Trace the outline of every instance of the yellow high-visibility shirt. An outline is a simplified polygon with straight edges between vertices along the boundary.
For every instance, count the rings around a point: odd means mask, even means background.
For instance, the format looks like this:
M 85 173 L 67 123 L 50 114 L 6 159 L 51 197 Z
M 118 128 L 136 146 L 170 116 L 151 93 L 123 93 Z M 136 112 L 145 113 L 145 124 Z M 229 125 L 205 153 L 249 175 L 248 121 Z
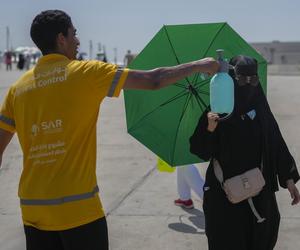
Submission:
M 79 226 L 93 221 L 104 216 L 104 212 L 98 194 L 96 175 L 96 126 L 100 105 L 105 96 L 118 97 L 128 74 L 129 69 L 121 69 L 116 65 L 95 61 L 84 61 L 70 60 L 63 55 L 51 54 L 42 57 L 34 68 L 24 74 L 16 83 L 11 86 L 0 111 L 0 128 L 8 131 L 17 133 L 23 153 L 23 169 L 19 185 L 19 196 L 21 200 L 21 208 L 24 225 L 29 225 L 44 230 L 64 230 Z

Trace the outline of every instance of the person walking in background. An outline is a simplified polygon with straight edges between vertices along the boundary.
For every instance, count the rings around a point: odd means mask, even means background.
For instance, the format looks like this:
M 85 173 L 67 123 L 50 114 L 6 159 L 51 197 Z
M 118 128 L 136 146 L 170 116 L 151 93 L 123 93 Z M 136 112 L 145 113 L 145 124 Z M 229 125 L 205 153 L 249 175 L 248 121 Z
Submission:
M 234 80 L 235 96 L 233 113 L 226 121 L 219 121 L 219 116 L 207 110 L 200 118 L 197 126 L 190 140 L 190 151 L 204 160 L 211 160 L 206 175 L 203 209 L 205 216 L 205 229 L 208 240 L 209 250 L 272 250 L 276 244 L 279 229 L 280 215 L 275 195 L 278 190 L 278 179 L 281 187 L 289 189 L 292 200 L 292 205 L 298 204 L 300 200 L 299 192 L 295 184 L 299 179 L 299 175 L 295 161 L 289 151 L 267 101 L 259 81 L 257 60 L 243 55 L 232 58 L 230 62 L 234 69 L 229 72 Z M 259 168 L 265 180 L 265 185 L 258 195 L 249 200 L 246 199 L 237 203 L 230 202 L 222 187 L 225 180 L 242 174 L 255 168 Z M 215 163 L 219 166 L 223 172 L 224 180 L 220 184 Z M 244 176 L 243 181 L 245 189 L 249 187 L 248 180 Z
M 128 50 L 127 53 L 124 58 L 124 66 L 128 66 L 133 60 L 135 56 L 131 53 L 131 50 Z
M 6 70 L 9 71 L 13 70 L 12 69 L 12 53 L 9 51 L 7 51 L 4 56 L 6 66 Z
M 118 97 L 122 89 L 140 89 L 152 91 L 165 87 L 197 72 L 212 74 L 218 71 L 219 65 L 213 58 L 207 58 L 171 67 L 164 67 L 146 71 L 140 70 L 132 70 L 121 68 L 116 65 L 97 61 L 82 61 L 76 60 L 79 43 L 71 18 L 64 12 L 60 10 L 48 10 L 42 12 L 35 17 L 32 23 L 30 33 L 33 41 L 41 51 L 43 55 L 38 61 L 35 67 L 27 72 L 14 84 L 10 88 L 0 110 L 0 161 L 5 149 L 16 132 L 23 152 L 23 168 L 19 185 L 19 195 L 26 240 L 27 250 L 108 250 L 108 235 L 105 214 L 98 194 L 99 190 L 96 174 L 96 125 L 101 104 L 105 97 Z
M 24 69 L 25 61 L 25 60 L 24 56 L 21 52 L 18 57 L 18 60 L 17 67 L 19 70 L 23 70 Z
M 190 209 L 194 208 L 193 200 L 191 198 L 191 190 L 193 190 L 198 196 L 202 201 L 203 197 L 203 187 L 205 182 L 202 178 L 198 170 L 195 165 L 191 164 L 192 165 L 181 166 L 177 167 L 177 187 L 179 198 L 174 201 L 174 204 L 181 207 L 185 208 Z
M 31 56 L 28 52 L 25 56 L 25 61 L 24 66 L 26 70 L 29 70 L 30 68 L 31 60 Z

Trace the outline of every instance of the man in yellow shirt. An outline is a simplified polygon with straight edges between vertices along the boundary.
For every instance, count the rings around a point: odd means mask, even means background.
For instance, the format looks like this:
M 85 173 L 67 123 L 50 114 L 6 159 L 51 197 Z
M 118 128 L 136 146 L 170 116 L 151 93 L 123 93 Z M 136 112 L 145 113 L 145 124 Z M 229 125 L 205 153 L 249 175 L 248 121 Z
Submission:
M 0 110 L 0 163 L 4 150 L 16 131 L 23 153 L 23 169 L 19 186 L 19 194 L 28 250 L 85 250 L 108 249 L 107 227 L 104 212 L 98 194 L 98 188 L 96 178 L 96 124 L 101 103 L 105 97 L 118 97 L 121 89 L 142 89 L 155 90 L 169 85 L 191 74 L 198 72 L 213 74 L 218 70 L 219 65 L 214 59 L 208 58 L 172 67 L 166 67 L 145 71 L 122 69 L 115 65 L 97 61 L 77 61 L 76 56 L 79 42 L 70 17 L 65 12 L 58 10 L 49 10 L 41 13 L 35 17 L 31 26 L 31 38 L 43 54 L 35 67 L 24 74 L 16 83 L 11 86 Z

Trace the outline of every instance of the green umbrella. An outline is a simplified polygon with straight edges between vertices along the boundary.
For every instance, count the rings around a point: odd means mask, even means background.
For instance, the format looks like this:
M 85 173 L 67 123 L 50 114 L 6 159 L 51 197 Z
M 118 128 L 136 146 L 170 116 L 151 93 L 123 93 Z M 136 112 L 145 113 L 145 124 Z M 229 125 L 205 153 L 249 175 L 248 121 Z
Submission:
M 127 125 L 128 133 L 130 134 L 170 165 L 175 166 L 201 162 L 201 159 L 189 152 L 189 139 L 193 132 L 201 115 L 205 110 L 209 104 L 209 79 L 198 73 L 179 81 L 173 85 L 156 91 L 130 90 L 124 91 Z M 216 49 L 225 49 L 224 56 L 228 58 L 241 54 L 256 58 L 259 64 L 259 74 L 262 86 L 266 91 L 267 64 L 266 60 L 244 40 L 226 23 L 210 23 L 208 24 L 172 25 L 163 26 L 161 29 L 129 66 L 132 69 L 146 70 L 164 66 L 172 66 L 206 57 L 216 57 Z

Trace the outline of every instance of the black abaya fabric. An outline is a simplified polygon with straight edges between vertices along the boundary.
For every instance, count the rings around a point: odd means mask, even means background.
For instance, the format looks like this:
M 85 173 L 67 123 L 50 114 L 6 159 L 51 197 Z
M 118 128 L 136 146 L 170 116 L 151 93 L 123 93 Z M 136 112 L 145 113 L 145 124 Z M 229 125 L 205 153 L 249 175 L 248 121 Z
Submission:
M 235 78 L 235 108 L 230 118 L 225 121 L 220 122 L 214 132 L 209 132 L 207 128 L 208 124 L 207 115 L 208 109 L 200 118 L 193 135 L 190 139 L 190 151 L 204 160 L 209 160 L 216 158 L 220 163 L 225 179 L 242 173 L 252 168 L 262 166 L 266 184 L 262 192 L 253 199 L 256 208 L 262 217 L 268 218 L 265 222 L 258 224 L 246 200 L 237 204 L 231 204 L 227 199 L 224 192 L 214 174 L 212 161 L 207 170 L 203 205 L 206 221 L 206 231 L 210 250 L 226 249 L 231 250 L 237 249 L 242 250 L 271 250 L 275 245 L 277 238 L 280 217 L 274 192 L 278 190 L 278 179 L 281 186 L 286 189 L 286 180 L 293 179 L 296 183 L 300 178 L 294 161 L 283 139 L 276 121 L 271 111 L 260 84 L 256 87 L 248 85 L 239 86 Z M 254 59 L 242 56 L 231 59 L 231 64 L 236 67 L 236 71 L 231 71 L 230 75 L 234 78 L 235 74 L 250 75 L 257 75 L 257 65 Z M 246 113 L 252 110 L 256 110 L 256 115 L 253 120 Z

